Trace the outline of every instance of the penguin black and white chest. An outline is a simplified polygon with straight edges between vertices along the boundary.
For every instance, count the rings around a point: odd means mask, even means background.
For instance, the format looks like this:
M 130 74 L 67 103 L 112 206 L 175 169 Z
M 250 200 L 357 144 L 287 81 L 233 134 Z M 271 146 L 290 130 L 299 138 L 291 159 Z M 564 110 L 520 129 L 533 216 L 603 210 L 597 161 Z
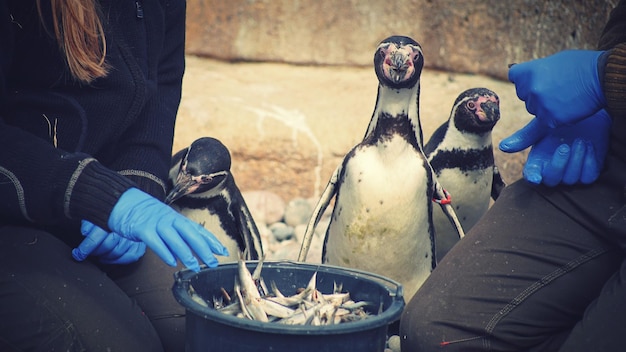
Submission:
M 307 228 L 306 238 L 332 197 L 336 195 L 335 204 L 324 242 L 322 262 L 334 265 L 355 268 L 380 274 L 402 283 L 407 301 L 430 274 L 436 263 L 434 253 L 434 237 L 431 218 L 434 187 L 433 173 L 422 150 L 422 134 L 419 116 L 420 77 L 424 62 L 421 46 L 411 38 L 400 36 L 392 36 L 382 41 L 377 48 L 374 57 L 374 67 L 379 82 L 377 99 L 372 117 L 363 140 L 350 151 L 335 171 L 321 197 Z M 306 256 L 306 250 L 304 242 L 298 260 Z
M 214 138 L 204 137 L 196 140 L 187 148 L 180 151 L 173 156 L 169 177 L 172 187 L 166 198 L 165 202 L 170 203 L 173 208 L 192 220 L 201 224 L 208 230 L 214 234 L 229 251 L 229 257 L 216 257 L 221 262 L 237 261 L 240 257 L 240 253 L 244 253 L 247 260 L 258 259 L 263 256 L 263 252 L 261 240 L 257 227 L 241 193 L 236 184 L 234 178 L 230 172 L 231 158 L 229 151 L 220 141 Z
M 424 149 L 441 185 L 451 194 L 452 204 L 464 230 L 469 231 L 488 209 L 491 197 L 496 198 L 504 184 L 495 166 L 492 144 L 492 130 L 500 118 L 499 97 L 492 91 L 485 88 L 472 88 L 463 92 L 456 98 L 449 118 L 433 134 Z M 440 260 L 459 239 L 455 230 L 442 212 L 436 209 L 433 214 L 436 236 L 437 256 Z

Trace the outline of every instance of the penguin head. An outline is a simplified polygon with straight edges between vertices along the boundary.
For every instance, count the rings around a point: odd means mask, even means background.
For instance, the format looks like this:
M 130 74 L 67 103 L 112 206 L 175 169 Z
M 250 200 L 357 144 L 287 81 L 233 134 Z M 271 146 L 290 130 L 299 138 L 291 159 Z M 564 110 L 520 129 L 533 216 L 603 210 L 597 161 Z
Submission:
M 490 132 L 496 124 L 500 118 L 499 99 L 496 93 L 486 88 L 471 88 L 461 93 L 457 98 L 454 104 L 452 114 L 454 121 L 454 125 L 461 131 L 479 134 Z
M 424 63 L 421 45 L 410 37 L 402 36 L 392 36 L 383 40 L 377 47 L 374 57 L 374 64 L 375 70 L 379 83 L 390 88 L 400 89 L 405 88 L 412 88 L 419 81 Z
M 194 141 L 187 150 L 180 164 L 179 170 L 171 190 L 166 197 L 165 203 L 169 204 L 182 197 L 189 194 L 197 194 L 205 192 L 218 186 L 230 175 L 231 157 L 228 149 L 217 139 L 208 137 L 204 137 Z

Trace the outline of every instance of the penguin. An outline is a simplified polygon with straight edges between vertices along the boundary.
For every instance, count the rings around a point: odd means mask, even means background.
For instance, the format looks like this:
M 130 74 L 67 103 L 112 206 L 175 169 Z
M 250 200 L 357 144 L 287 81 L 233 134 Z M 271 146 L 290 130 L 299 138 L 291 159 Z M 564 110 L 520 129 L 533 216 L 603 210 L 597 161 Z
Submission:
M 451 195 L 453 207 L 465 231 L 469 231 L 488 209 L 491 198 L 497 199 L 500 191 L 505 185 L 495 165 L 492 143 L 492 130 L 500 118 L 499 98 L 496 93 L 486 88 L 472 88 L 462 92 L 455 100 L 448 120 L 438 127 L 425 145 L 424 151 L 440 183 Z M 435 228 L 437 257 L 440 261 L 450 249 L 459 239 L 455 229 L 450 224 L 442 211 L 434 210 L 433 221 Z
M 423 138 L 419 115 L 420 78 L 424 60 L 421 45 L 411 38 L 403 36 L 392 36 L 379 43 L 374 55 L 374 69 L 379 82 L 375 108 L 363 140 L 350 150 L 336 169 L 322 194 L 307 226 L 298 259 L 305 260 L 315 226 L 333 197 L 335 202 L 324 240 L 322 254 L 322 263 L 338 266 L 354 268 L 379 274 L 397 281 L 403 285 L 407 301 L 413 295 L 436 266 L 434 234 L 432 219 L 433 198 L 443 197 L 443 193 L 423 152 Z M 450 211 L 450 205 L 444 207 Z
M 231 156 L 228 148 L 217 139 L 209 137 L 204 137 L 196 140 L 188 147 L 176 153 L 172 158 L 172 166 L 169 172 L 169 181 L 171 189 L 166 197 L 165 202 L 190 219 L 199 223 L 214 234 L 229 251 L 229 257 L 218 257 L 219 262 L 229 262 L 238 261 L 241 254 L 248 260 L 255 260 L 263 257 L 263 250 L 260 234 L 251 214 L 230 170 L 231 164 Z

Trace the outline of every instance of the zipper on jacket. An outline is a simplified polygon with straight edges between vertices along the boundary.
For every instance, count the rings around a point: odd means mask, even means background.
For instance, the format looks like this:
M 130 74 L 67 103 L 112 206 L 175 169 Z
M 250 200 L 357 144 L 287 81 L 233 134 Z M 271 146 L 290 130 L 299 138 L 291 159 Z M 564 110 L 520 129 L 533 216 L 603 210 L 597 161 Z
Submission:
M 143 19 L 144 17 L 144 12 L 143 7 L 141 3 L 141 1 L 135 1 L 136 9 L 136 17 L 139 19 Z

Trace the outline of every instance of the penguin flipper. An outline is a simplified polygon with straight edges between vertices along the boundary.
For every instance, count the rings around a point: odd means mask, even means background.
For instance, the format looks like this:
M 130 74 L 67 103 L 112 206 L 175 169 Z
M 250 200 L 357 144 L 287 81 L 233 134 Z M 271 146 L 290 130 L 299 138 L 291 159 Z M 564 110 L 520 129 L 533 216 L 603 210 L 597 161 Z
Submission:
M 305 262 L 315 231 L 317 225 L 329 204 L 331 200 L 335 195 L 338 178 L 342 168 L 342 163 L 335 170 L 332 175 L 313 212 L 306 229 L 303 238 L 300 251 L 297 260 L 300 262 Z
M 506 187 L 506 185 L 502 178 L 498 168 L 495 165 L 493 168 L 493 175 L 491 192 L 491 196 L 493 200 L 497 200 L 499 196 L 501 191 Z
M 232 195 L 238 199 L 233 204 L 233 214 L 236 214 L 240 231 L 246 250 L 246 260 L 256 260 L 264 257 L 264 253 L 260 233 L 243 197 L 237 188 L 236 189 L 237 195 Z
M 450 221 L 453 227 L 455 227 L 460 238 L 464 238 L 465 234 L 461 224 L 451 204 L 451 198 L 450 194 L 446 192 L 438 181 L 435 181 L 435 195 L 433 201 L 437 202 L 446 216 Z

